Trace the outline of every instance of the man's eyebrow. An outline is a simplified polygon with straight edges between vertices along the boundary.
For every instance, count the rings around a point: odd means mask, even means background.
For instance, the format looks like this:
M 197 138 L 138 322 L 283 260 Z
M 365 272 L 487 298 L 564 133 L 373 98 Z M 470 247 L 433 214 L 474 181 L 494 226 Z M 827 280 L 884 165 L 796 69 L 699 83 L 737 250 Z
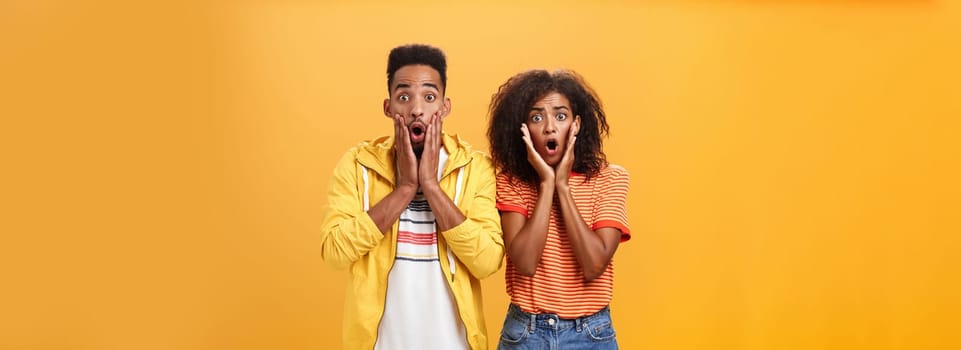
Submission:
M 409 88 L 410 86 L 409 84 L 405 83 L 398 83 L 394 88 L 394 90 L 395 92 L 400 89 Z
M 571 110 L 566 106 L 563 105 L 559 106 L 554 106 L 553 108 L 556 110 L 564 109 L 569 110 Z
M 398 90 L 408 88 L 412 87 L 411 86 L 411 85 L 407 83 L 398 83 L 394 88 L 395 93 Z M 439 85 L 432 83 L 423 83 L 422 86 L 432 88 L 439 91 L 440 90 Z

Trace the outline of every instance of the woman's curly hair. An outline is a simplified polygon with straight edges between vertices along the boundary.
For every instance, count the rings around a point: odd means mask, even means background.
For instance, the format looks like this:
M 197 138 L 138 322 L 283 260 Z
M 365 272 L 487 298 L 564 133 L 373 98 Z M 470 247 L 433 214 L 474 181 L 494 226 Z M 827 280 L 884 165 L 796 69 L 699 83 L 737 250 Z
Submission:
M 609 132 L 609 127 L 600 101 L 596 94 L 579 74 L 569 70 L 558 70 L 551 72 L 544 70 L 531 70 L 515 75 L 503 84 L 493 96 L 489 109 L 490 117 L 488 131 L 493 162 L 498 170 L 531 185 L 537 185 L 539 177 L 527 158 L 527 149 L 519 126 L 526 121 L 531 108 L 536 101 L 553 92 L 563 95 L 570 101 L 573 114 L 580 117 L 580 127 L 574 149 L 574 160 L 572 171 L 585 174 L 588 179 L 598 174 L 601 169 L 607 165 L 606 157 L 602 149 L 602 140 Z

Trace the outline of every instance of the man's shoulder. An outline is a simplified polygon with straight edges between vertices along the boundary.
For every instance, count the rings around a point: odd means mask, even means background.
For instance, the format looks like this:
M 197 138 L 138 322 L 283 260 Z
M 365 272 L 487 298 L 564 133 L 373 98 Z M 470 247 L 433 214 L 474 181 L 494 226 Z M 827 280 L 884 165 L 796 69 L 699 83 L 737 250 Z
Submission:
M 489 165 L 491 161 L 489 154 L 479 149 L 475 149 L 468 141 L 456 134 L 445 134 L 446 138 L 445 141 L 452 142 L 457 146 L 453 148 L 455 152 L 460 152 L 476 161 L 482 162 Z
M 393 145 L 393 137 L 389 136 L 382 136 L 375 138 L 361 141 L 351 148 L 351 150 L 358 150 L 356 151 L 365 150 L 390 149 Z
M 382 136 L 375 138 L 361 141 L 352 146 L 345 151 L 345 156 L 350 156 L 357 157 L 363 154 L 369 154 L 367 155 L 378 157 L 389 152 L 393 145 L 393 138 L 389 136 Z
M 358 165 L 378 171 L 392 167 L 390 153 L 393 143 L 393 138 L 388 136 L 384 136 L 378 138 L 361 141 L 346 150 L 342 155 L 336 167 L 341 171 L 354 168 Z

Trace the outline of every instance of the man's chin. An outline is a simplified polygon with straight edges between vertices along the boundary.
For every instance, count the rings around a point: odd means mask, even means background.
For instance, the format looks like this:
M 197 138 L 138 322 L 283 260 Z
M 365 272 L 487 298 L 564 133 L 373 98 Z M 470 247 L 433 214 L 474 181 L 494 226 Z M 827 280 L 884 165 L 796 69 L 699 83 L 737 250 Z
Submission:
M 420 158 L 423 152 L 423 145 L 418 145 L 420 146 L 414 146 L 413 148 L 413 152 L 418 159 Z

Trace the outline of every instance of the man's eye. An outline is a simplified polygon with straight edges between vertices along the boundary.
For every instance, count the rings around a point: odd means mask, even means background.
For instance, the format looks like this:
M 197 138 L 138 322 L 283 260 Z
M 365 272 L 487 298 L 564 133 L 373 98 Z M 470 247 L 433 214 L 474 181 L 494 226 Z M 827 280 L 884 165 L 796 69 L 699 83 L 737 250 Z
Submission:
M 543 119 L 542 115 L 538 114 L 531 116 L 531 120 L 534 122 L 539 122 L 543 120 Z
M 398 98 L 399 100 L 404 102 L 409 101 L 409 96 L 407 95 L 400 95 Z
M 556 116 L 556 118 L 557 120 L 562 121 L 566 119 L 567 117 L 567 115 L 563 113 L 561 113 Z
M 436 99 L 435 95 L 431 94 L 427 94 L 425 98 L 427 102 L 432 102 Z

